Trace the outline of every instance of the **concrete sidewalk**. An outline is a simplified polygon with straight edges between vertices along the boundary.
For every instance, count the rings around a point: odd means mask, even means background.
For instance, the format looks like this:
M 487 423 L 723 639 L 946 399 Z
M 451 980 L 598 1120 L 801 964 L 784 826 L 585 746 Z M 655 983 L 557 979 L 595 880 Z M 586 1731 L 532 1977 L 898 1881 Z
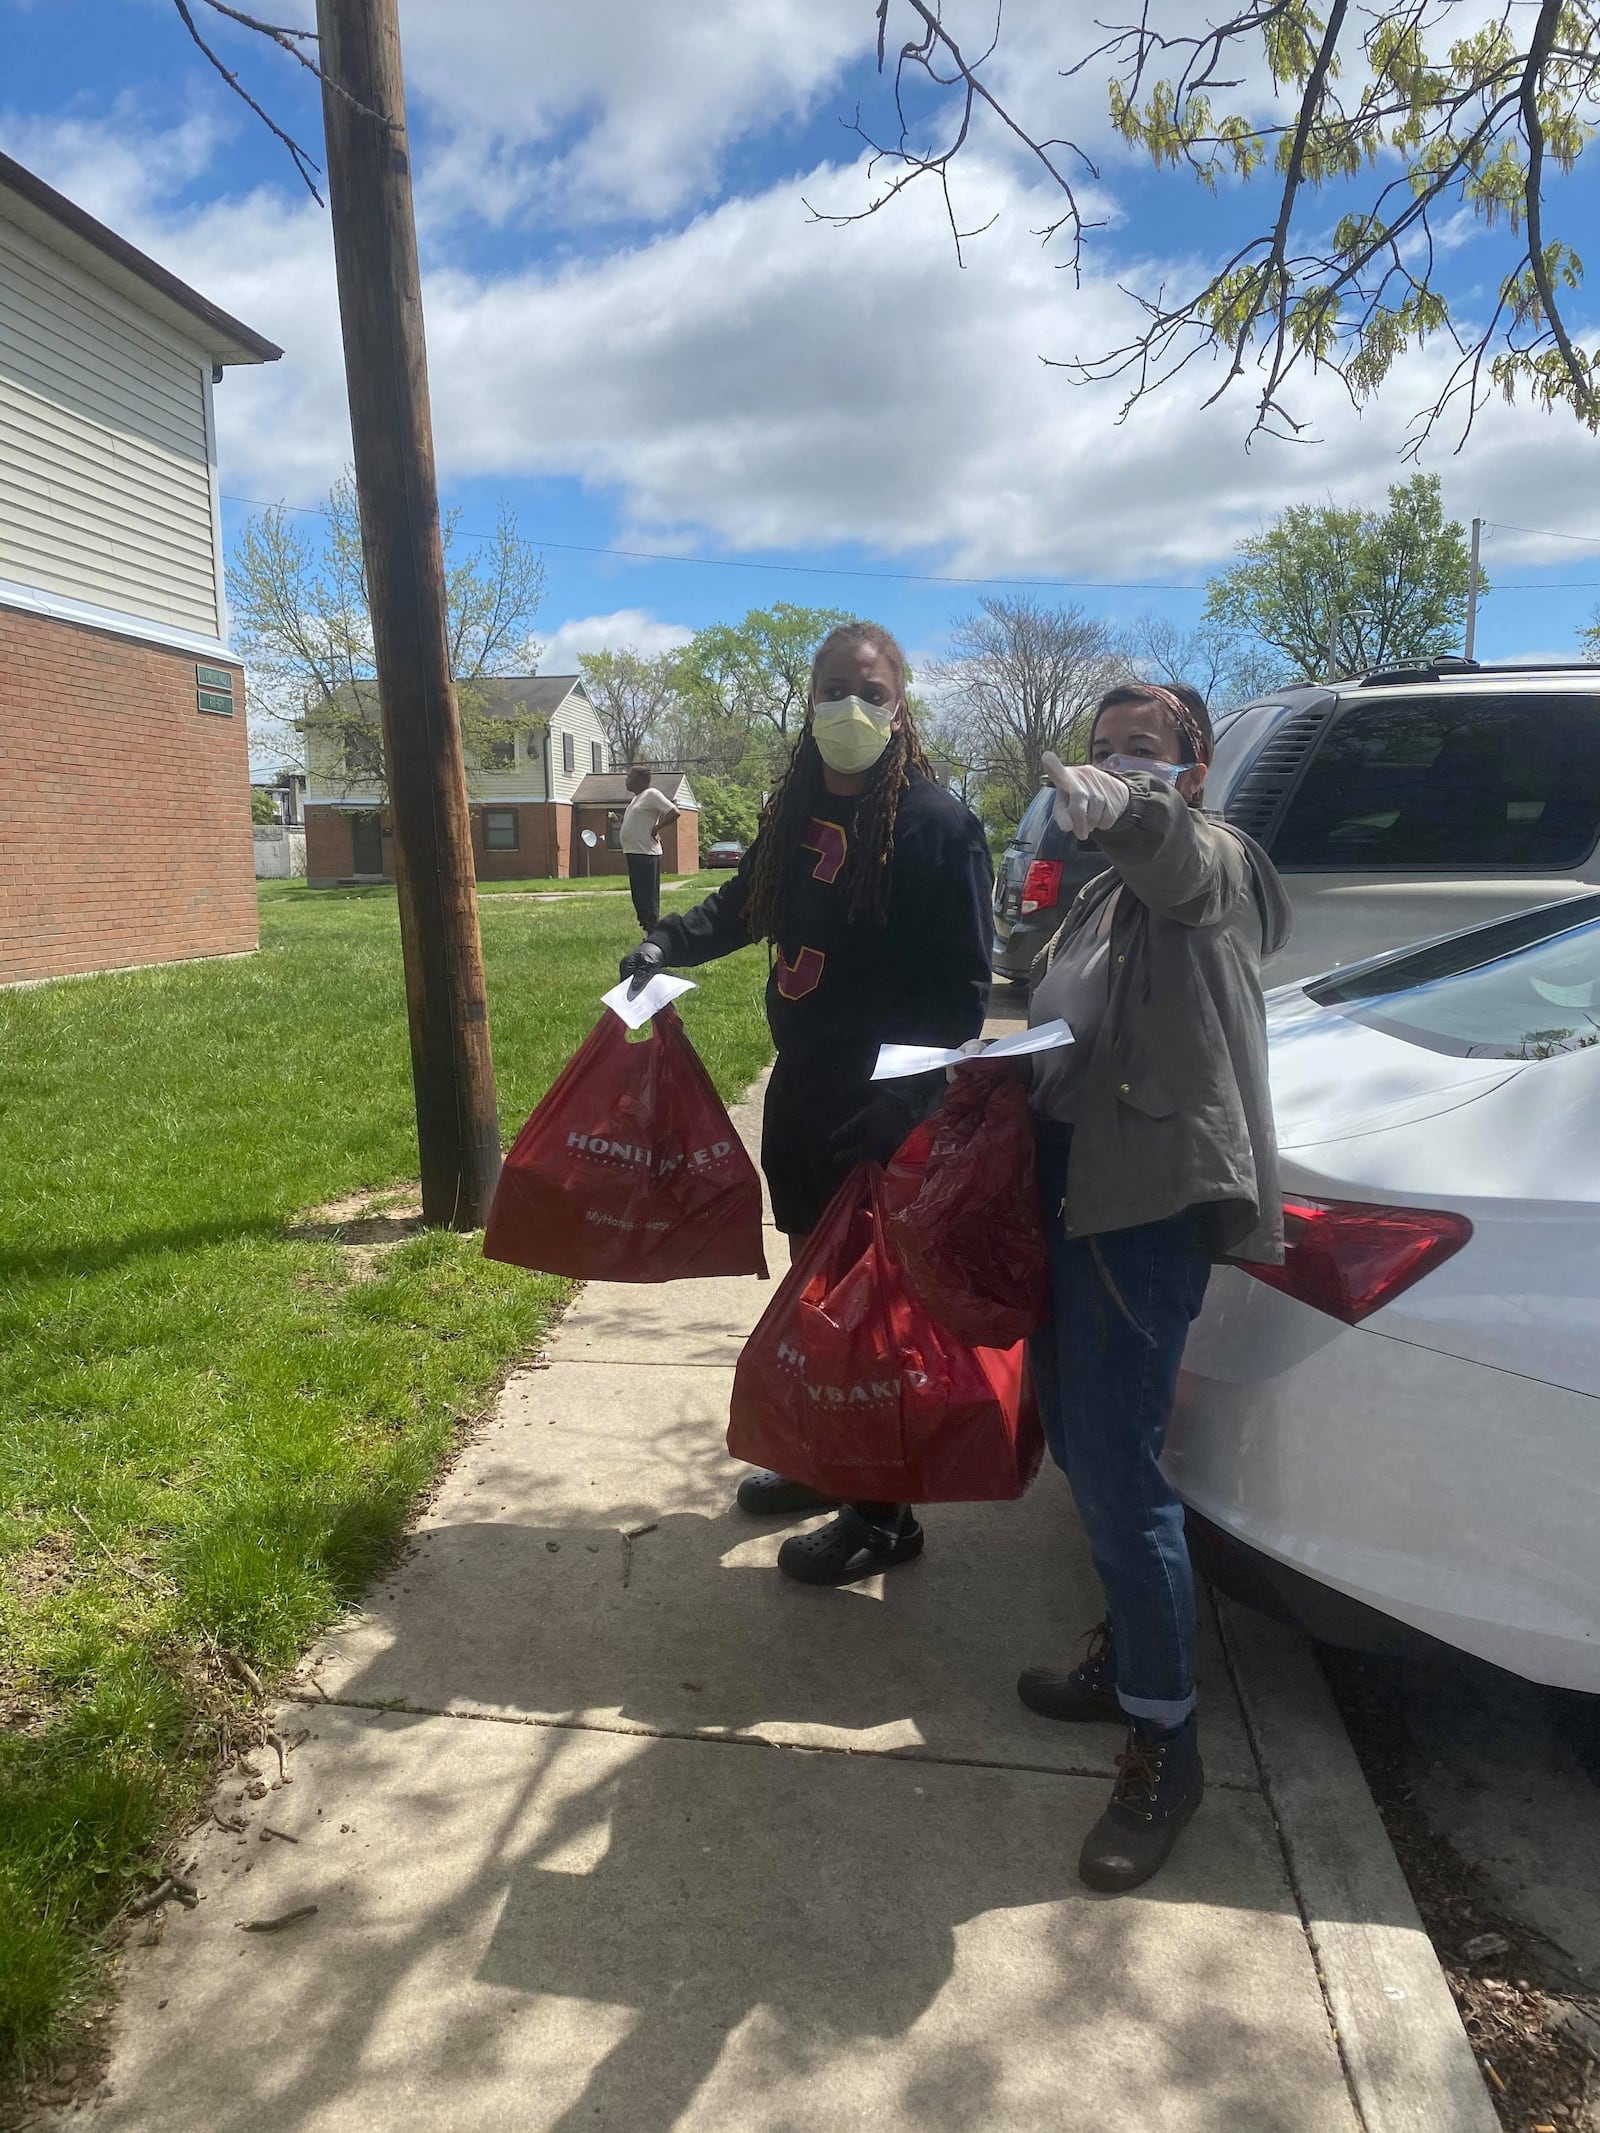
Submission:
M 347 2133 L 402 2124 L 418 2132 L 789 2133 L 820 2126 L 995 2133 L 1359 2133 L 1329 2017 L 1215 1629 L 1208 1617 L 1202 1679 L 1209 1797 L 1166 1872 L 1132 1898 L 1097 1898 L 1076 1880 L 1076 1851 L 1106 1797 L 1120 1734 L 1036 1720 L 1011 1692 L 1022 1661 L 1069 1657 L 1100 1604 L 1064 1484 L 1048 1472 L 1020 1506 L 933 1507 L 922 1561 L 845 1592 L 794 1588 L 773 1567 L 781 1534 L 739 1515 L 721 1439 L 736 1347 L 773 1291 L 751 1280 L 586 1290 L 539 1366 L 518 1374 L 424 1516 L 403 1565 L 310 1660 L 305 1701 L 280 1713 L 293 1784 L 253 1802 L 236 1776 L 220 1788 L 218 1814 L 249 1817 L 243 1836 L 210 1825 L 195 1842 L 203 1900 L 152 1948 L 129 1945 L 117 2049 L 94 2123 L 144 2133 Z M 316 1913 L 268 1934 L 239 1929 L 314 1905 Z

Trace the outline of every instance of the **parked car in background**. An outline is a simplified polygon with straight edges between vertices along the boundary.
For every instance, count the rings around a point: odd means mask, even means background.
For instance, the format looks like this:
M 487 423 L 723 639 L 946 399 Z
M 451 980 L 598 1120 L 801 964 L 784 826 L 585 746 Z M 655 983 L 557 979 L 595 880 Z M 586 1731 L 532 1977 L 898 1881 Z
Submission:
M 1046 787 L 1033 798 L 996 863 L 993 896 L 993 972 L 1019 986 L 1026 986 L 1033 959 L 1047 943 L 1079 888 L 1104 868 L 1100 855 L 1053 822 L 1054 788 Z
M 1283 1268 L 1218 1268 L 1188 1344 L 1163 1463 L 1187 1507 L 1196 1562 L 1215 1583 L 1332 1641 L 1391 1650 L 1421 1632 L 1539 1683 L 1600 1694 L 1600 1583 L 1595 1574 L 1595 1534 L 1600 1531 L 1600 894 L 1588 893 L 1274 992 L 1268 1002 L 1273 1097 L 1282 1156 L 1289 1256 Z
M 1250 833 L 1270 852 L 1295 906 L 1294 937 L 1266 969 L 1269 982 L 1285 982 L 1600 885 L 1600 664 L 1496 665 L 1442 659 L 1335 683 L 1299 685 L 1220 716 L 1205 804 Z M 1032 802 L 996 869 L 994 970 L 1020 984 L 1081 883 L 1100 869 L 1097 856 L 1054 827 L 1049 791 Z
M 1262 842 L 1282 875 L 1295 909 L 1294 937 L 1268 968 L 1269 981 L 1281 983 L 1600 885 L 1600 665 L 1516 666 L 1444 661 L 1378 670 L 1357 680 L 1299 687 L 1242 708 L 1221 727 L 1205 801 Z
M 737 840 L 728 839 L 715 841 L 707 849 L 702 863 L 708 868 L 730 867 L 735 869 L 744 858 L 745 846 Z

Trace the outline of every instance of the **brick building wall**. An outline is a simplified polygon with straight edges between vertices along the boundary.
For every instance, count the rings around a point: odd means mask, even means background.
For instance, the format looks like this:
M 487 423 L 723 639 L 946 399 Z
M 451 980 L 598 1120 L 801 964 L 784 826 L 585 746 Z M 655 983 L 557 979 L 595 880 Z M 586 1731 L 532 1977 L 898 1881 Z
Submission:
M 200 712 L 193 655 L 0 605 L 0 983 L 253 950 L 258 941 L 243 674 L 234 662 L 217 661 L 234 672 L 232 717 Z
M 495 813 L 510 812 L 516 819 L 516 845 L 510 849 L 488 849 L 485 838 L 485 804 L 472 803 L 470 815 L 475 873 L 481 881 L 564 878 L 572 872 L 574 849 L 573 809 L 567 802 L 493 805 Z M 352 810 L 313 802 L 306 807 L 307 882 L 313 887 L 351 880 L 356 870 Z M 384 880 L 394 879 L 393 844 L 387 809 L 380 812 Z
M 305 812 L 307 881 L 312 886 L 326 886 L 351 876 L 353 870 L 350 819 L 347 814 L 324 806 L 309 805 Z

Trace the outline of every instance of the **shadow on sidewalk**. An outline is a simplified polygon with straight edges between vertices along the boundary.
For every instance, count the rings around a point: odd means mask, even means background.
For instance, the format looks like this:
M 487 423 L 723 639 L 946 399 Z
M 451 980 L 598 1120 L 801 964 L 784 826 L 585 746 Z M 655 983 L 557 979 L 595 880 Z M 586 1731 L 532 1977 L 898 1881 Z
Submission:
M 1097 1611 L 1096 1594 L 1064 1487 L 1048 1486 L 1018 1504 L 935 1506 L 923 1513 L 930 1539 L 924 1559 L 863 1586 L 833 1590 L 798 1588 L 775 1571 L 771 1558 L 782 1532 L 735 1511 L 663 1513 L 631 1542 L 614 1525 L 528 1525 L 485 1520 L 426 1528 L 395 1587 L 369 1600 L 357 1670 L 333 1676 L 340 1699 L 384 1704 L 401 1697 L 415 1709 L 579 1717 L 674 1734 L 714 1731 L 796 1739 L 821 1729 L 833 1745 L 1110 1774 L 1122 1730 L 1111 1725 L 1061 1729 L 1022 1710 L 1011 1689 L 1019 1665 L 1034 1657 L 1070 1658 Z M 1226 1760 L 1236 1765 L 1243 1749 L 1229 1738 Z

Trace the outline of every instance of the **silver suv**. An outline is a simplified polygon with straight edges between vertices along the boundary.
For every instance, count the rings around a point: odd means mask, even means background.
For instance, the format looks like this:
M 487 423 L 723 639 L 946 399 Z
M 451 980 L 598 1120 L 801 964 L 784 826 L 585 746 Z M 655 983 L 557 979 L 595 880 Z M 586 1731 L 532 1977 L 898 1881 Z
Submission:
M 1357 680 L 1299 686 L 1239 709 L 1220 731 L 1205 800 L 1267 847 L 1296 908 L 1294 938 L 1266 970 L 1275 985 L 1600 885 L 1600 665 L 1493 665 L 1443 658 L 1430 664 L 1379 669 Z

